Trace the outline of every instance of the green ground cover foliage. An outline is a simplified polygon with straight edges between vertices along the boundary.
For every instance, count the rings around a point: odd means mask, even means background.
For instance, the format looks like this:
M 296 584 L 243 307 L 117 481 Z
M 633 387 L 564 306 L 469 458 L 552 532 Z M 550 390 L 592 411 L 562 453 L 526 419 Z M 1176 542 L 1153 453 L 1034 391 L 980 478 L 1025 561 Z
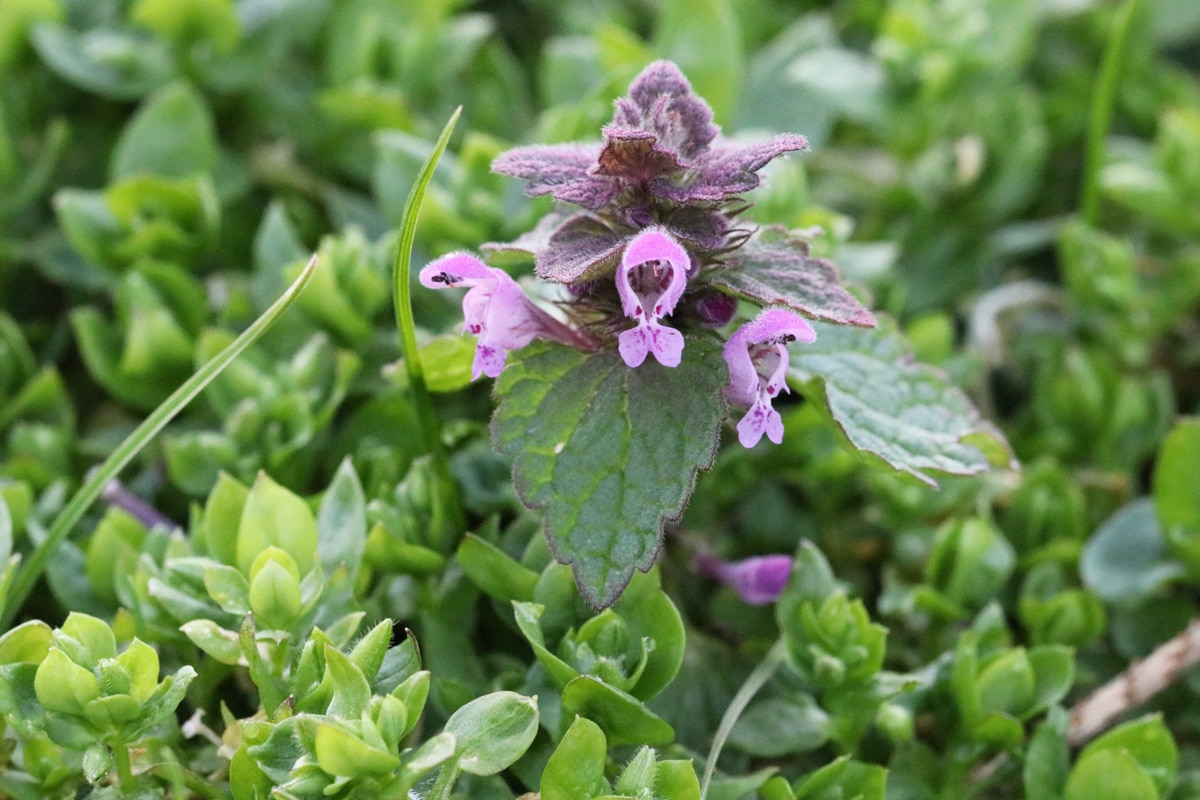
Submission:
M 0 798 L 371 798 L 599 800 L 1184 800 L 1200 794 L 1200 672 L 1174 669 L 1094 730 L 1079 708 L 1098 688 L 1186 630 L 1200 609 L 1200 3 L 1173 0 L 0 0 Z M 763 185 L 720 208 L 745 229 L 746 257 L 686 237 L 701 216 L 667 220 L 702 264 L 692 290 L 731 309 L 713 333 L 691 317 L 683 365 L 628 367 L 611 325 L 584 326 L 573 348 L 551 341 L 512 349 L 500 378 L 472 380 L 475 339 L 461 334 L 460 294 L 422 289 L 420 267 L 451 251 L 480 252 L 544 302 L 555 298 L 533 284 L 538 221 L 567 212 L 490 167 L 514 146 L 597 141 L 631 81 L 656 60 L 674 61 L 738 145 L 803 133 L 810 147 L 762 167 Z M 791 344 L 781 444 L 739 445 L 720 340 L 763 305 L 788 306 L 810 319 L 816 341 Z M 609 209 L 571 223 L 600 244 L 587 268 L 611 274 L 624 245 Z

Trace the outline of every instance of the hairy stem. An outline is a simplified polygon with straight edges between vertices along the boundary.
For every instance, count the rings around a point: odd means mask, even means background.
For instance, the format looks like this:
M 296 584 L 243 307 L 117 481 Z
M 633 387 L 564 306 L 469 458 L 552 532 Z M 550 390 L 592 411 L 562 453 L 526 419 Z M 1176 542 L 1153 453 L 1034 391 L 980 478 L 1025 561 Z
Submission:
M 136 779 L 133 774 L 131 761 L 127 743 L 114 738 L 108 745 L 113 755 L 118 777 L 118 784 L 123 791 L 132 791 L 136 785 Z
M 445 764 L 441 769 L 434 785 L 425 800 L 449 800 L 451 791 L 460 773 L 457 760 Z

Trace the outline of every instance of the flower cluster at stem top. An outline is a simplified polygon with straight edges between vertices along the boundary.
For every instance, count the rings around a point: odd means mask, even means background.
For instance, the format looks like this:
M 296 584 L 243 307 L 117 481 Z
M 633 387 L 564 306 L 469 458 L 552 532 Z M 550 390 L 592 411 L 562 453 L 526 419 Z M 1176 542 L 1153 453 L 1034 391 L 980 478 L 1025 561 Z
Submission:
M 534 255 L 537 276 L 566 287 L 571 299 L 559 303 L 565 322 L 533 303 L 509 274 L 466 252 L 455 252 L 430 262 L 420 273 L 421 284 L 430 288 L 467 288 L 463 303 L 465 330 L 478 337 L 472 377 L 498 377 L 509 353 L 541 337 L 587 350 L 604 348 L 614 337 L 625 365 L 638 369 L 650 355 L 665 368 L 679 366 L 685 347 L 685 331 L 722 328 L 737 314 L 737 298 L 705 277 L 737 266 L 729 256 L 756 234 L 736 219 L 748 207 L 740 196 L 760 184 L 758 171 L 778 155 L 808 148 L 804 137 L 787 133 L 747 147 L 722 140 L 709 108 L 674 64 L 661 60 L 650 65 L 631 84 L 628 96 L 617 100 L 613 122 L 603 128 L 603 143 L 526 146 L 503 153 L 493 164 L 494 171 L 527 180 L 527 192 L 583 208 L 571 213 L 563 204 L 517 242 L 484 246 L 488 250 L 518 250 Z M 749 409 L 737 427 L 741 444 L 751 448 L 764 437 L 781 443 L 784 426 L 772 400 L 787 389 L 788 343 L 814 341 L 816 334 L 807 321 L 792 310 L 772 307 L 739 328 L 728 339 L 723 352 L 731 377 L 725 392 L 728 401 Z

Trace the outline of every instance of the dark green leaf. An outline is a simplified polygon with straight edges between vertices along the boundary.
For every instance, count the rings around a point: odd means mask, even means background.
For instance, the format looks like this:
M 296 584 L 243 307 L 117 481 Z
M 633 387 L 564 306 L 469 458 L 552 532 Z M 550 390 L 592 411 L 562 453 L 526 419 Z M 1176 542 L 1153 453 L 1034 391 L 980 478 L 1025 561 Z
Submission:
M 163 43 L 148 37 L 140 37 L 113 30 L 95 29 L 81 34 L 60 26 L 45 24 L 34 28 L 32 40 L 41 58 L 65 80 L 85 90 L 116 99 L 126 100 L 139 98 L 168 82 L 174 70 L 172 60 Z
M 964 392 L 954 386 L 941 370 L 912 361 L 905 341 L 889 320 L 881 319 L 877 329 L 813 322 L 818 336 L 813 344 L 793 347 L 791 376 L 807 396 L 824 403 L 836 424 L 855 448 L 878 457 L 891 467 L 931 485 L 937 485 L 930 472 L 966 475 L 982 473 L 992 465 L 1010 465 L 1014 461 L 1004 437 L 982 418 Z
M 457 743 L 457 766 L 464 772 L 475 775 L 491 775 L 506 769 L 527 751 L 538 731 L 538 711 L 535 699 L 504 691 L 481 696 L 459 708 L 446 723 L 445 732 L 454 736 Z
M 664 744 L 674 740 L 674 730 L 665 722 L 634 697 L 611 686 L 590 675 L 582 675 L 570 681 L 562 693 L 562 703 L 565 711 L 587 717 L 596 721 L 604 731 L 611 745 L 636 744 Z
M 342 565 L 348 570 L 348 580 L 353 584 L 361 565 L 367 534 L 366 501 L 358 475 L 350 461 L 346 459 L 342 463 L 322 500 L 317 517 L 317 547 L 319 559 L 326 574 L 331 575 Z
M 1106 602 L 1125 605 L 1133 605 L 1183 577 L 1186 572 L 1181 564 L 1168 558 L 1162 533 L 1152 500 L 1143 497 L 1118 511 L 1097 529 L 1085 547 L 1080 562 L 1080 573 L 1084 583 Z
M 142 173 L 150 173 L 172 178 L 185 178 L 197 174 L 209 174 L 215 169 L 218 159 L 218 148 L 213 120 L 203 97 L 186 84 L 177 84 L 158 91 L 146 100 L 124 129 L 114 149 L 110 173 L 114 181 Z
M 627 367 L 615 351 L 585 354 L 557 345 L 537 344 L 513 355 L 495 387 L 501 401 L 493 419 L 493 438 L 499 450 L 514 456 L 514 481 L 527 506 L 543 511 L 546 532 L 556 559 L 571 565 L 582 594 L 597 607 L 611 606 L 637 569 L 650 569 L 660 548 L 663 524 L 681 514 L 694 486 L 697 471 L 712 465 L 724 410 L 720 392 L 729 375 L 716 344 L 706 339 L 688 341 L 680 367 L 668 369 L 651 360 L 634 370 Z

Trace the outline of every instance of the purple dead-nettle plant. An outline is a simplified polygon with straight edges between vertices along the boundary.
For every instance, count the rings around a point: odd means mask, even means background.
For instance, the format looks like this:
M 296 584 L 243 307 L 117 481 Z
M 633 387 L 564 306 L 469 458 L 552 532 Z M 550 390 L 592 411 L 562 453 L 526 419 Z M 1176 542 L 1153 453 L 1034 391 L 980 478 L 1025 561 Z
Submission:
M 710 336 L 733 321 L 742 301 L 773 309 L 736 331 L 725 350 L 731 381 L 724 394 L 728 401 L 749 409 L 738 427 L 740 443 L 751 448 L 764 436 L 778 444 L 783 422 L 771 402 L 785 387 L 789 342 L 813 342 L 816 332 L 798 314 L 839 323 L 874 325 L 873 316 L 839 285 L 834 266 L 809 256 L 807 240 L 778 227 L 758 229 L 741 218 L 750 206 L 742 196 L 760 185 L 759 171 L 777 156 L 808 149 L 805 137 L 787 133 L 747 147 L 724 140 L 709 108 L 674 64 L 661 60 L 648 66 L 633 82 L 626 97 L 617 100 L 613 121 L 602 129 L 603 142 L 525 146 L 503 153 L 493 164 L 494 171 L 525 180 L 528 195 L 551 195 L 560 204 L 529 233 L 510 243 L 484 245 L 485 252 L 517 251 L 533 255 L 537 277 L 563 286 L 560 322 L 530 301 L 508 274 L 462 252 L 441 258 L 421 271 L 421 281 L 431 288 L 470 287 L 463 306 L 467 330 L 479 337 L 473 374 L 497 377 L 508 353 L 538 338 L 553 339 L 585 351 L 616 347 L 627 368 L 640 369 L 650 356 L 662 367 L 678 368 L 690 337 Z

